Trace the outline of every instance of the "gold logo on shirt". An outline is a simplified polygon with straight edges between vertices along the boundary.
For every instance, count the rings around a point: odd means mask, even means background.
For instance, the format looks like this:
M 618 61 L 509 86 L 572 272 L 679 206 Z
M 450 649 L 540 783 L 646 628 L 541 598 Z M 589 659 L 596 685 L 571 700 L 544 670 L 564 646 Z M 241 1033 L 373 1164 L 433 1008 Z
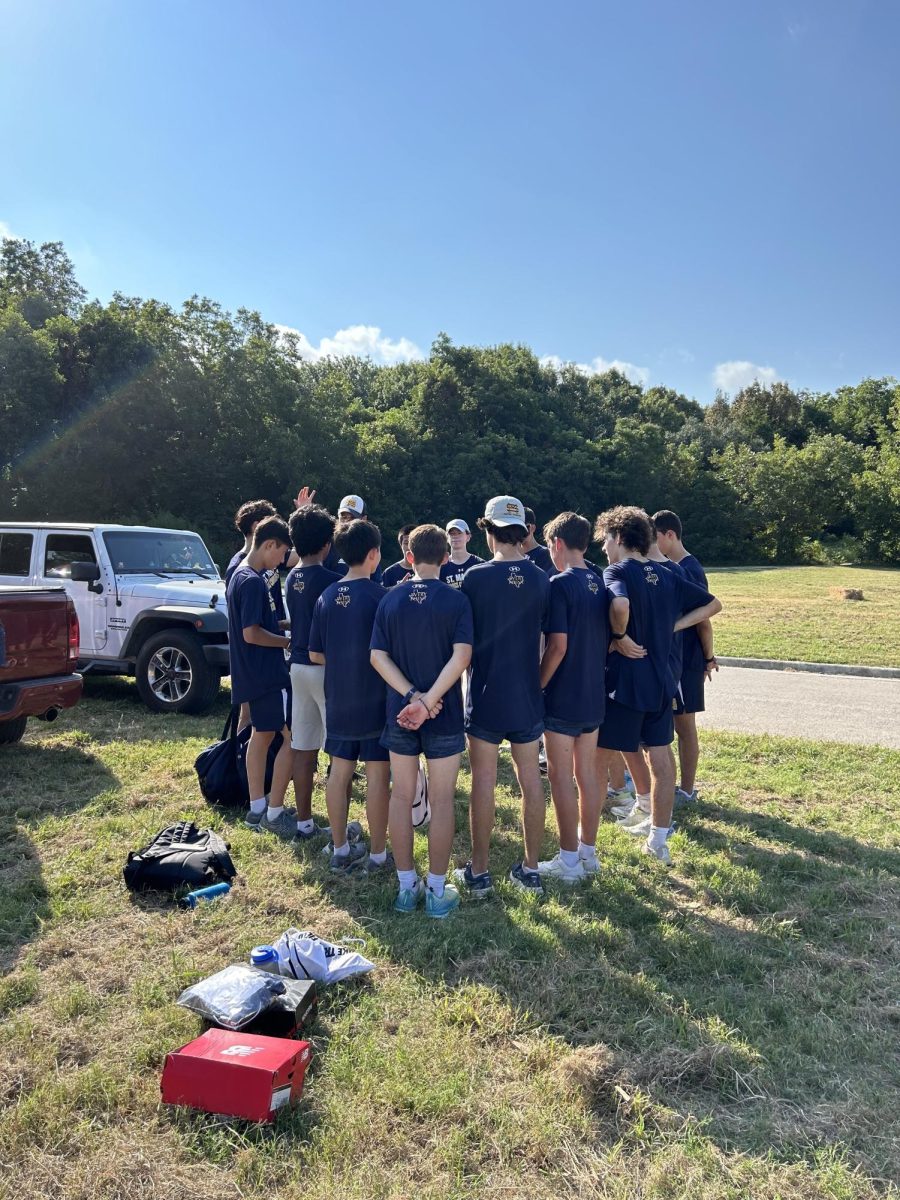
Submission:
M 592 594 L 596 594 L 599 590 L 598 584 L 595 579 L 591 578 L 588 582 L 588 589 Z
M 419 586 L 415 586 L 411 589 L 409 597 L 412 602 L 419 604 L 423 603 L 427 598 L 427 590 L 423 587 Z
M 305 581 L 300 578 L 295 578 L 293 585 L 293 590 L 301 594 L 305 589 Z
M 508 579 L 508 583 L 516 588 L 521 587 L 524 582 L 524 578 L 521 574 L 521 568 L 514 566 L 510 568 Z
M 655 586 L 659 582 L 659 578 L 651 566 L 649 564 L 644 567 L 645 578 L 646 582 Z
M 351 603 L 351 598 L 349 588 L 345 587 L 339 589 L 336 599 L 336 603 L 343 608 L 345 608 Z

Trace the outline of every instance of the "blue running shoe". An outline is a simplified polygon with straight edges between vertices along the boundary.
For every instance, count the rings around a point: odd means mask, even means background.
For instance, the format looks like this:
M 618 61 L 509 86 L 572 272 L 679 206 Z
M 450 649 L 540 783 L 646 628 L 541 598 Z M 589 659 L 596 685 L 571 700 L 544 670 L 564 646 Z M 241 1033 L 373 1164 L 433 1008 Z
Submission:
M 423 880 L 418 879 L 414 888 L 410 889 L 401 889 L 398 893 L 393 906 L 394 910 L 401 913 L 411 913 L 416 911 L 419 901 L 425 893 L 425 886 Z
M 542 897 L 544 893 L 540 874 L 525 867 L 521 861 L 511 869 L 509 876 L 510 882 L 520 889 L 538 897 Z
M 476 875 L 472 871 L 471 862 L 467 862 L 464 868 L 458 868 L 453 871 L 454 882 L 461 888 L 465 888 L 474 899 L 485 899 L 493 895 L 493 881 L 488 871 Z
M 439 898 L 430 888 L 426 890 L 426 916 L 435 919 L 445 919 L 452 912 L 459 907 L 460 901 L 459 893 L 456 887 L 450 884 L 445 884 L 443 893 Z

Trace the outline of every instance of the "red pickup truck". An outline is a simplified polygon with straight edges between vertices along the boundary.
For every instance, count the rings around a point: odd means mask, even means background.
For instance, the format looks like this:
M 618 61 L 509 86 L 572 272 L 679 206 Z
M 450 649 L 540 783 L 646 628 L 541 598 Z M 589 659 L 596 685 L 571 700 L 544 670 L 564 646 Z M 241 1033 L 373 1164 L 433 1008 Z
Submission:
M 78 658 L 79 636 L 78 620 L 73 603 L 62 588 L 46 587 L 0 587 L 0 744 L 16 742 L 23 736 L 29 715 L 55 721 L 60 709 L 76 705 L 82 693 L 82 677 L 75 670 Z

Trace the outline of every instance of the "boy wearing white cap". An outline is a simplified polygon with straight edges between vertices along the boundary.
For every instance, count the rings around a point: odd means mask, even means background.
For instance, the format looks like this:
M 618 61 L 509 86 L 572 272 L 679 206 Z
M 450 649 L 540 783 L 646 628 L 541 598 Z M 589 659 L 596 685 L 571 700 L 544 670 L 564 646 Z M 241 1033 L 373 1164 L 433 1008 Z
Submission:
M 539 741 L 543 731 L 543 699 L 540 681 L 540 643 L 548 624 L 550 583 L 546 575 L 531 565 L 520 549 L 528 532 L 522 503 L 512 495 L 491 498 L 478 525 L 485 533 L 493 558 L 467 570 L 461 588 L 469 599 L 473 610 L 474 640 L 466 725 L 472 780 L 470 804 L 472 860 L 454 876 L 476 898 L 492 895 L 493 885 L 488 869 L 489 845 L 495 817 L 495 794 L 499 745 L 508 739 L 522 795 L 522 816 L 525 848 L 524 859 L 513 867 L 509 877 L 513 884 L 536 895 L 544 894 L 537 866 L 545 825 L 545 801 L 538 760 Z
M 450 545 L 450 559 L 440 568 L 440 580 L 452 586 L 460 589 L 463 577 L 469 568 L 484 561 L 478 555 L 470 554 L 467 547 L 471 537 L 471 532 L 466 522 L 459 517 L 448 522 L 445 529 Z
M 338 510 L 336 532 L 350 524 L 354 520 L 361 520 L 368 521 L 369 517 L 363 498 L 355 494 L 348 494 L 342 498 Z M 328 570 L 342 576 L 346 575 L 349 566 L 339 555 L 333 546 L 322 565 Z M 371 577 L 374 582 L 381 584 L 382 580 L 382 567 L 380 562 Z

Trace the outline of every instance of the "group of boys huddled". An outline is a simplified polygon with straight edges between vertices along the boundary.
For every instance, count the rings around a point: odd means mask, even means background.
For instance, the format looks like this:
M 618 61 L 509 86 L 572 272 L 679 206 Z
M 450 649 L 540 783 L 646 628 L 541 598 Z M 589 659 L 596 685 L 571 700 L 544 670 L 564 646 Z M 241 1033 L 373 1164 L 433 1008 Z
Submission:
M 540 897 L 546 878 L 573 884 L 599 871 L 596 843 L 601 814 L 609 810 L 652 858 L 668 865 L 673 805 L 696 800 L 697 735 L 694 715 L 703 709 L 704 682 L 716 668 L 710 620 L 720 609 L 699 563 L 684 547 L 678 515 L 619 505 L 590 522 L 576 512 L 559 513 L 543 530 L 545 546 L 535 542 L 535 514 L 512 495 L 492 497 L 478 522 L 492 557 L 485 561 L 468 551 L 471 532 L 465 520 L 404 526 L 399 532 L 400 560 L 381 572 L 381 536 L 359 495 L 343 497 L 336 519 L 304 488 L 287 523 L 267 500 L 244 504 L 235 521 L 246 542 L 226 570 L 233 698 L 252 727 L 246 758 L 250 800 L 248 826 L 289 839 L 331 838 L 325 849 L 333 874 L 397 872 L 396 910 L 444 918 L 460 905 L 460 890 L 482 899 L 494 893 L 489 859 L 500 745 L 508 741 L 522 800 L 523 855 L 509 873 L 510 883 Z M 447 880 L 455 828 L 454 796 L 463 750 L 469 754 L 471 859 Z M 430 808 L 427 879 L 418 878 L 414 863 L 412 815 L 421 758 L 426 762 Z M 545 801 L 539 754 L 543 744 L 561 848 L 551 860 L 538 860 L 545 831 Z M 365 764 L 368 848 L 359 822 L 347 822 L 350 787 L 359 762 Z M 318 826 L 312 815 L 313 784 L 320 750 L 331 756 L 326 786 L 327 828 Z M 604 570 L 584 558 L 593 537 L 602 544 L 609 564 Z M 283 738 L 266 792 L 266 771 L 271 743 L 279 732 Z M 284 808 L 285 793 L 293 778 L 297 812 Z M 681 775 L 678 788 L 672 744 L 677 729 Z M 282 597 L 280 570 L 289 568 Z

